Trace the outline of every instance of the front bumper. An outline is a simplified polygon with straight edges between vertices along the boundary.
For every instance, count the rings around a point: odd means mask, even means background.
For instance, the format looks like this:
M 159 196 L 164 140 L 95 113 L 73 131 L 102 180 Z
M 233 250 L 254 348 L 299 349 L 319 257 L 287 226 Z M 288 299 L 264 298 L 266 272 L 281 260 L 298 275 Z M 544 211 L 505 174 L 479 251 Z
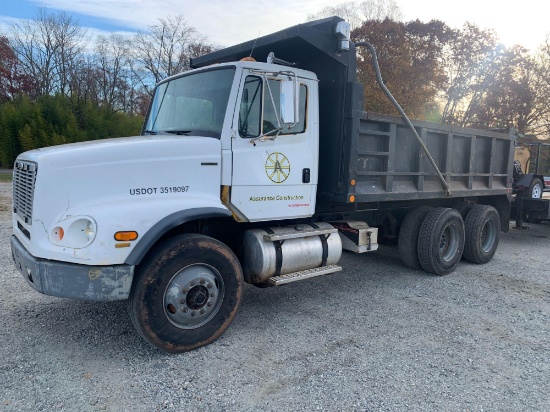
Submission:
M 128 298 L 133 280 L 134 266 L 125 265 L 103 266 L 91 266 L 68 263 L 37 258 L 30 254 L 16 237 L 12 234 L 11 239 L 12 256 L 16 267 L 22 274 L 29 285 L 40 293 L 53 296 L 83 300 L 96 301 L 104 301 L 123 300 Z

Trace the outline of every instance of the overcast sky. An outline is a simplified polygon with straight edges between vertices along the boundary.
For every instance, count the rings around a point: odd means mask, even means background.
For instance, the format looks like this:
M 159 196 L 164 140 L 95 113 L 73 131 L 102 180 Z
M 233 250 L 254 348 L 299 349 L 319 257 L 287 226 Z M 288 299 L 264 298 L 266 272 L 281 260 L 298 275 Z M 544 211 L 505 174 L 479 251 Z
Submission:
M 182 14 L 189 24 L 195 27 L 212 42 L 221 46 L 229 46 L 255 38 L 258 34 L 265 35 L 305 21 L 307 16 L 337 2 L 326 0 L 137 0 L 0 0 L 0 21 L 6 23 L 15 18 L 34 18 L 39 7 L 46 7 L 53 10 L 62 10 L 77 18 L 81 26 L 94 30 L 117 31 L 130 31 L 145 30 L 147 26 L 157 23 L 157 19 Z M 543 43 L 550 30 L 550 0 L 524 0 L 517 2 L 506 0 L 461 0 L 453 3 L 442 0 L 396 0 L 407 20 L 419 19 L 425 21 L 441 19 L 453 27 L 461 27 L 466 20 L 485 28 L 495 29 L 504 45 L 521 44 L 532 49 Z

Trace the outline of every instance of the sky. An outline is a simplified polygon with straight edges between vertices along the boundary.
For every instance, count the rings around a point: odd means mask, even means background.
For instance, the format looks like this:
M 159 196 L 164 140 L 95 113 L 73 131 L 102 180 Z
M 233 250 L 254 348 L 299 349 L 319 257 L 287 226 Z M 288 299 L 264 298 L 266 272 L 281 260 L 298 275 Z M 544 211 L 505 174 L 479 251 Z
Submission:
M 304 22 L 307 16 L 337 2 L 328 0 L 138 0 L 0 0 L 0 31 L 16 19 L 35 17 L 39 8 L 44 7 L 52 11 L 64 11 L 77 19 L 80 26 L 87 28 L 89 33 L 146 31 L 147 27 L 157 23 L 159 18 L 180 15 L 184 16 L 189 25 L 193 26 L 211 42 L 219 46 L 230 46 Z M 443 20 L 452 27 L 461 27 L 467 20 L 483 28 L 492 28 L 498 33 L 501 42 L 507 46 L 519 44 L 533 50 L 543 43 L 550 32 L 550 0 L 524 0 L 520 2 L 505 0 L 462 0 L 453 3 L 440 0 L 396 0 L 406 21 L 417 19 L 424 21 L 435 19 Z

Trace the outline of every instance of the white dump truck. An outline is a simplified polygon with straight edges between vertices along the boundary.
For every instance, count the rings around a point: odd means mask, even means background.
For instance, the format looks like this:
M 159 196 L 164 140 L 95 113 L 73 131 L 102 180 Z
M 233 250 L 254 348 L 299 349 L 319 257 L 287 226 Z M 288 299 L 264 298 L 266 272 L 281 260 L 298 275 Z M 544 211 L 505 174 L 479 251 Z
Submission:
M 396 244 L 405 265 L 440 276 L 454 271 L 462 257 L 477 263 L 489 262 L 497 249 L 500 231 L 508 231 L 514 140 L 513 135 L 457 127 L 363 112 L 363 90 L 356 77 L 356 48 L 365 45 L 349 42 L 349 25 L 336 17 L 300 25 L 192 60 L 193 69 L 167 79 L 158 84 L 140 136 L 56 146 L 22 153 L 15 161 L 13 187 L 13 234 L 11 241 L 14 262 L 30 286 L 44 294 L 68 298 L 101 301 L 128 300 L 129 314 L 137 330 L 148 342 L 170 352 L 182 352 L 208 344 L 221 335 L 233 320 L 241 301 L 244 282 L 267 288 L 340 271 L 339 261 L 343 250 L 359 253 L 376 251 L 379 241 Z M 331 275 L 337 283 L 345 273 Z

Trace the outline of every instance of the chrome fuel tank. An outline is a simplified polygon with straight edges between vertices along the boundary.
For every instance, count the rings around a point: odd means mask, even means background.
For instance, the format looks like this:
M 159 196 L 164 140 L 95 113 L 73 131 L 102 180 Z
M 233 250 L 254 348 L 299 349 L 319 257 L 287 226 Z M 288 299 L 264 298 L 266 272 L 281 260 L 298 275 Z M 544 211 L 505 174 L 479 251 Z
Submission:
M 342 252 L 342 243 L 339 235 L 329 223 L 317 223 L 315 224 L 304 224 L 282 227 L 276 227 L 261 229 L 252 229 L 245 232 L 244 239 L 244 263 L 243 268 L 246 283 L 264 283 L 271 277 L 338 263 Z

